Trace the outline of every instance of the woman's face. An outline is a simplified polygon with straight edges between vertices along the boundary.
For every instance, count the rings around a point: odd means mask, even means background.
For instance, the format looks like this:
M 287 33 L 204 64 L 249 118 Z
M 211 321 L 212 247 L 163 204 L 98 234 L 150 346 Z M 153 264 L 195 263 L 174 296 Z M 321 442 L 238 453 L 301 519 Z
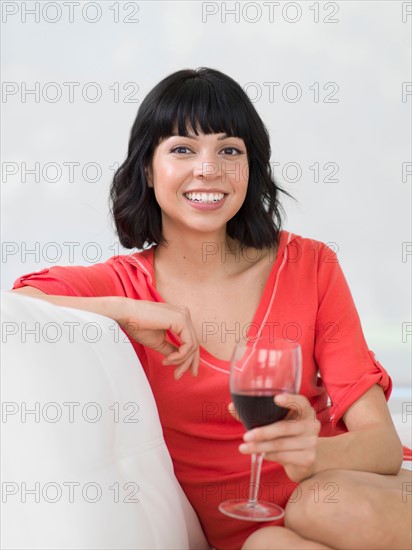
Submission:
M 225 228 L 226 223 L 236 214 L 243 204 L 246 195 L 249 171 L 246 147 L 242 138 L 228 137 L 224 134 L 197 134 L 193 132 L 186 136 L 173 135 L 161 141 L 154 152 L 151 169 L 147 170 L 149 185 L 154 188 L 156 199 L 162 211 L 163 232 L 167 239 L 168 230 L 174 226 L 182 230 L 190 229 L 201 232 L 215 232 Z

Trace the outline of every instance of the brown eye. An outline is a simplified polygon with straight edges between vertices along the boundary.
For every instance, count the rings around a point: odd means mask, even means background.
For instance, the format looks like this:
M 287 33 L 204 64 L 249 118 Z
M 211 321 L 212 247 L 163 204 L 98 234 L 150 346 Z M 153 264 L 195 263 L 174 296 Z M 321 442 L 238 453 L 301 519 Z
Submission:
M 176 146 L 178 147 L 174 147 L 170 152 L 180 154 L 184 154 L 188 152 L 191 152 L 189 148 L 184 146 Z
M 233 147 L 228 147 L 223 150 L 226 155 L 230 156 L 234 156 L 240 154 L 243 152 L 238 149 Z

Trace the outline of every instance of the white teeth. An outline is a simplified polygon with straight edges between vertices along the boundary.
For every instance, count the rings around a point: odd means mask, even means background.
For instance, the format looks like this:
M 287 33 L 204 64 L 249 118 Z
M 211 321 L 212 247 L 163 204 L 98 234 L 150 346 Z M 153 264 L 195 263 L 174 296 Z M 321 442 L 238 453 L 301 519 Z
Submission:
M 186 193 L 185 196 L 190 200 L 196 202 L 208 203 L 212 203 L 221 201 L 224 197 L 225 195 L 222 193 L 197 193 L 189 192 L 191 193 Z

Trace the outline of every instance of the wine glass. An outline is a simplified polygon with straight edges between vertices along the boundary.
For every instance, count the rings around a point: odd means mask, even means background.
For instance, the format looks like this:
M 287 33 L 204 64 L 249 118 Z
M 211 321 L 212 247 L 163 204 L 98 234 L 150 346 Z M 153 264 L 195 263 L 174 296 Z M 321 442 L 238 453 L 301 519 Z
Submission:
M 233 353 L 230 366 L 230 393 L 238 415 L 247 430 L 273 423 L 285 418 L 290 409 L 279 406 L 274 402 L 274 396 L 286 392 L 295 394 L 300 390 L 302 362 L 300 345 L 280 339 L 268 338 L 258 338 L 252 342 L 237 344 Z M 230 500 L 222 502 L 218 507 L 221 512 L 233 518 L 254 521 L 272 521 L 282 518 L 285 512 L 283 508 L 273 503 L 258 501 L 258 494 L 261 469 L 264 453 L 257 455 L 251 454 L 251 472 L 249 496 L 249 500 Z

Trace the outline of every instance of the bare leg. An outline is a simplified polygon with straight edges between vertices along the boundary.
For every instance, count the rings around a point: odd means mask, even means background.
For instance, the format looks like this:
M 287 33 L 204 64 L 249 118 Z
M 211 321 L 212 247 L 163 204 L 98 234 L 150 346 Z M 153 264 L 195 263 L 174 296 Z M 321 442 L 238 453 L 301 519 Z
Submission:
M 300 484 L 291 498 L 286 508 L 285 525 L 303 538 L 316 541 L 336 549 L 359 550 L 410 550 L 412 545 L 412 477 L 410 471 L 402 470 L 396 476 L 346 470 L 328 470 L 316 475 Z
M 242 550 L 320 550 L 329 549 L 331 548 L 319 543 L 304 539 L 286 527 L 270 526 L 256 530 L 253 534 L 249 536 L 242 547 Z

